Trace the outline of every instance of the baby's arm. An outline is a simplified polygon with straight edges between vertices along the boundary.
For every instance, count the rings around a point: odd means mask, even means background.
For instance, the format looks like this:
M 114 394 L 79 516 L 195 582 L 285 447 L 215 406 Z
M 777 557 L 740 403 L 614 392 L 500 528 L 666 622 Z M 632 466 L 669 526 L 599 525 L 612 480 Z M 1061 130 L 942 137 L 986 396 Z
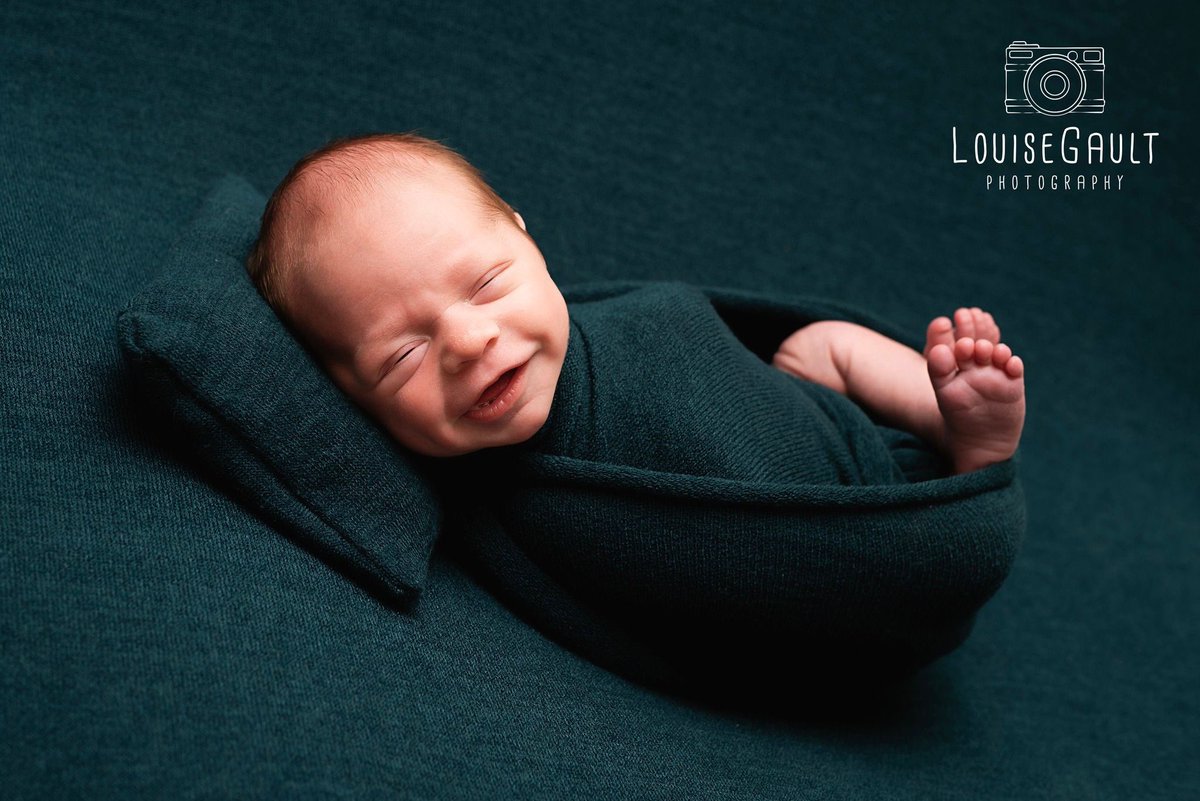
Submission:
M 884 424 L 913 433 L 940 449 L 945 446 L 943 420 L 922 354 L 867 327 L 843 321 L 829 320 L 810 324 L 792 334 L 780 346 L 771 363 L 777 368 L 838 391 L 868 410 Z

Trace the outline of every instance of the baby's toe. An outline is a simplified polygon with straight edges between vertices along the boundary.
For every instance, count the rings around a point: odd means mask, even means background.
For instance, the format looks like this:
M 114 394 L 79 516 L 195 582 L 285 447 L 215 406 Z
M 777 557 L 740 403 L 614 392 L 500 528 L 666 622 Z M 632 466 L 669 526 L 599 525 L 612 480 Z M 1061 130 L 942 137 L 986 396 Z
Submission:
M 939 343 L 931 348 L 927 355 L 927 365 L 930 376 L 936 380 L 943 379 L 953 374 L 957 370 L 956 349 L 943 343 Z
M 974 355 L 977 341 L 970 337 L 961 337 L 956 341 L 953 353 L 959 369 L 967 369 L 974 365 Z
M 971 307 L 971 311 L 974 323 L 974 338 L 978 340 L 988 340 L 994 344 L 996 340 L 992 336 L 992 332 L 993 326 L 989 319 L 988 315 L 979 307 Z
M 977 365 L 982 366 L 986 366 L 990 364 L 992 359 L 994 347 L 993 343 L 985 339 L 978 339 L 975 341 L 974 356 L 974 360 Z
M 975 329 L 975 318 L 971 309 L 966 307 L 961 307 L 954 312 L 955 333 L 959 337 L 966 337 L 973 338 L 976 336 Z
M 1000 342 L 1000 330 L 992 315 L 987 312 L 983 312 L 982 315 L 981 333 L 976 334 L 980 338 L 984 338 L 994 343 Z
M 992 358 L 993 365 L 999 368 L 1004 368 L 1006 364 L 1012 356 L 1012 350 L 1007 344 L 999 343 L 994 347 Z
M 924 352 L 927 357 L 933 347 L 939 344 L 944 344 L 952 348 L 954 343 L 953 323 L 949 317 L 941 316 L 931 321 L 927 328 Z
M 1008 361 L 1005 366 L 1006 374 L 1015 379 L 1023 376 L 1023 362 L 1019 356 L 1013 355 Z

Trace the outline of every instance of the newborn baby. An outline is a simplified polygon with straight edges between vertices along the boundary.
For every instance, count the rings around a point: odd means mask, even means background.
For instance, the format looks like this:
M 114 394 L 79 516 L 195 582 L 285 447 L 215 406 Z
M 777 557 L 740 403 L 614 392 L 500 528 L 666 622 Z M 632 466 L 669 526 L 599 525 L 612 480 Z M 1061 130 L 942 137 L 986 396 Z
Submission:
M 501 199 L 467 161 L 439 143 L 409 133 L 339 140 L 303 158 L 286 176 L 269 201 L 246 269 L 265 299 L 303 341 L 339 387 L 404 446 L 426 456 L 447 457 L 526 442 L 535 437 L 549 419 L 571 334 L 569 310 L 520 214 Z M 887 424 L 912 433 L 943 453 L 956 473 L 969 472 L 1012 457 L 1019 442 L 1025 410 L 1022 360 L 1003 344 L 992 316 L 978 308 L 959 308 L 952 319 L 940 316 L 929 323 L 923 354 L 856 323 L 828 320 L 804 326 L 782 342 L 772 361 L 774 367 L 843 394 Z

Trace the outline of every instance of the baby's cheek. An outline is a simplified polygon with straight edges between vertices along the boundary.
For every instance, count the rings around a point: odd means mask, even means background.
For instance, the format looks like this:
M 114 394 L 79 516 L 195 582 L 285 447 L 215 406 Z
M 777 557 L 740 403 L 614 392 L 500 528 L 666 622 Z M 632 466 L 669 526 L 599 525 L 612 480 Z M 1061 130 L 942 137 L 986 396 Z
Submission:
M 372 416 L 375 421 L 391 435 L 394 440 L 411 447 L 412 433 L 408 418 L 401 408 L 396 405 L 393 398 L 373 405 Z

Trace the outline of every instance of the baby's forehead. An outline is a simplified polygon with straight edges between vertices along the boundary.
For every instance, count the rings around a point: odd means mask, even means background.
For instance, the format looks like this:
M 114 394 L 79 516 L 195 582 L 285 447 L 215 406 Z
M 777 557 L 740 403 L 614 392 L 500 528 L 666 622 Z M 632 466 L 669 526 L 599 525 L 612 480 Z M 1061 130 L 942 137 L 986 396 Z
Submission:
M 315 216 L 330 218 L 374 207 L 392 208 L 398 204 L 420 206 L 434 195 L 451 195 L 460 197 L 464 205 L 478 202 L 479 192 L 461 172 L 452 166 L 433 161 L 414 164 L 367 158 L 361 158 L 355 161 L 317 170 L 301 189 L 300 205 L 315 212 Z
M 406 251 L 405 242 L 410 242 L 415 250 L 431 252 L 440 250 L 436 243 L 444 240 L 444 249 L 457 253 L 469 241 L 478 243 L 493 236 L 499 214 L 489 213 L 492 206 L 479 188 L 460 169 L 435 159 L 411 163 L 360 155 L 354 159 L 341 159 L 318 165 L 306 178 L 293 206 L 296 212 L 289 224 L 306 262 L 341 261 L 337 254 L 349 247 Z M 422 274 L 420 284 L 430 286 L 454 279 L 448 266 Z

